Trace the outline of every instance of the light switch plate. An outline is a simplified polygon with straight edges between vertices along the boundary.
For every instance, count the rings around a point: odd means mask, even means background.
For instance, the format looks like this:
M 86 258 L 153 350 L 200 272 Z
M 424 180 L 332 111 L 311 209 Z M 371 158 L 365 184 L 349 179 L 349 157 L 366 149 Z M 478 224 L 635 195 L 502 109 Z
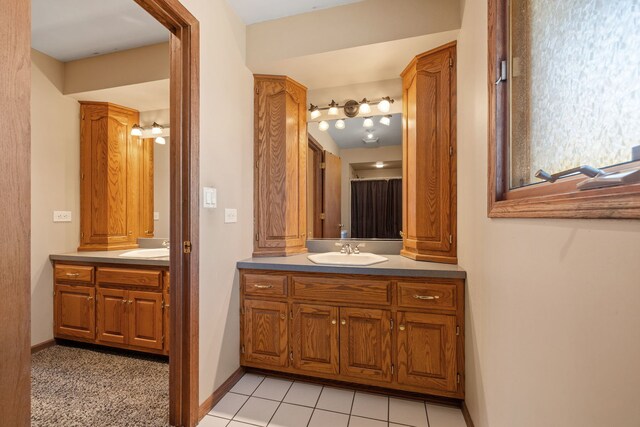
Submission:
M 217 192 L 215 188 L 209 187 L 203 187 L 203 207 L 206 208 L 216 208 L 217 206 Z
M 72 220 L 72 212 L 70 211 L 54 211 L 53 214 L 53 222 L 71 222 Z
M 237 221 L 237 209 L 225 209 L 225 223 L 236 223 Z
M 154 212 L 153 217 L 154 221 L 159 221 L 160 219 L 160 213 L 158 212 Z

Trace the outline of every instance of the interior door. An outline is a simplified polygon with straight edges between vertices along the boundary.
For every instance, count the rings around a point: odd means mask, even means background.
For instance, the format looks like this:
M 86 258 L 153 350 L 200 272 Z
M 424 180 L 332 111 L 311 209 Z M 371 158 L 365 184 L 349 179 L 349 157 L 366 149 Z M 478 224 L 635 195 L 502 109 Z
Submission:
M 329 306 L 301 304 L 293 304 L 293 364 L 296 369 L 335 374 L 339 374 L 339 344 L 338 308 Z
M 398 332 L 397 343 L 398 365 L 398 383 L 452 392 L 457 390 L 456 345 L 456 316 L 408 312 L 398 312 Z
M 95 291 L 94 287 L 64 285 L 56 284 L 54 297 L 55 317 L 55 332 L 56 336 L 63 335 L 89 339 L 94 339 L 95 335 Z
M 126 344 L 127 340 L 127 321 L 126 317 L 127 299 L 127 291 L 119 289 L 99 288 L 97 291 L 97 340 L 111 343 Z
M 323 211 L 324 215 L 323 226 L 323 238 L 340 238 L 341 224 L 341 158 L 325 150 L 324 153 L 324 160 L 325 166 L 323 176 Z
M 287 323 L 287 304 L 282 302 L 244 300 L 244 321 L 242 358 L 246 361 L 268 365 L 286 367 L 288 362 L 287 339 L 288 334 Z
M 391 313 L 387 310 L 352 308 L 340 308 L 340 374 L 358 378 L 388 382 L 392 381 L 391 330 Z
M 129 325 L 128 326 L 129 338 L 128 343 L 134 346 L 155 349 L 163 349 L 163 327 L 162 294 L 158 292 L 128 291 L 128 303 L 127 312 Z

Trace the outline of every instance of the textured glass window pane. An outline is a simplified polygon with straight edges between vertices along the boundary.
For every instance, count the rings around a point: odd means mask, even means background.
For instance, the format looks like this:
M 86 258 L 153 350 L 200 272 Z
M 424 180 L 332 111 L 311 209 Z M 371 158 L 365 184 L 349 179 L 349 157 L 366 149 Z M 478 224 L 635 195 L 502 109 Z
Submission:
M 533 176 L 538 169 L 554 173 L 584 164 L 601 167 L 632 161 L 632 147 L 640 144 L 640 0 L 511 0 L 510 5 L 510 37 L 509 80 L 511 97 L 510 112 L 510 152 L 511 188 L 517 187 L 540 181 Z

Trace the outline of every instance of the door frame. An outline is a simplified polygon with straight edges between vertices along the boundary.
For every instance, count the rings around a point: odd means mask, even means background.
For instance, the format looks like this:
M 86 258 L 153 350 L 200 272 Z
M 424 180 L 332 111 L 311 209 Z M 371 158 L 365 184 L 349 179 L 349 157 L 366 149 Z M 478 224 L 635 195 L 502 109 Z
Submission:
M 0 186 L 3 190 L 3 201 L 0 205 L 2 239 L 0 243 L 0 296 L 0 342 L 13 343 L 2 347 L 0 370 L 0 410 L 6 423 L 17 426 L 30 424 L 30 257 L 31 161 L 30 106 L 31 78 L 30 64 L 31 34 L 31 2 L 27 0 L 4 0 L 0 6 L 0 40 L 7 40 L 0 52 L 0 90 L 4 95 L 0 102 L 0 120 L 8 125 L 0 138 Z M 133 0 L 173 33 L 170 40 L 170 109 L 171 113 L 170 184 L 171 251 L 170 272 L 171 277 L 170 378 L 170 423 L 175 426 L 195 426 L 198 422 L 198 375 L 199 327 L 198 323 L 199 277 L 198 237 L 199 229 L 199 21 L 177 0 Z
M 323 221 L 321 218 L 321 214 L 323 211 L 324 200 L 323 177 L 323 170 L 321 165 L 324 161 L 324 150 L 317 140 L 308 132 L 308 149 L 311 149 L 314 153 L 313 164 L 309 161 L 307 165 L 313 167 L 314 183 L 312 197 L 314 201 L 313 208 L 313 225 L 314 235 L 307 238 L 323 238 Z

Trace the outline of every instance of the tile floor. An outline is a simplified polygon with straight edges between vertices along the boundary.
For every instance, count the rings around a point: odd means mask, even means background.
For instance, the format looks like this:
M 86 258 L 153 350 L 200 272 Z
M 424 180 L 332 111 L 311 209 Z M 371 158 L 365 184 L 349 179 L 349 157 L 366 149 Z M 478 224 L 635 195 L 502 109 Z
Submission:
M 241 379 L 218 403 L 200 423 L 201 427 L 380 427 L 467 427 L 460 410 L 419 401 L 322 386 L 303 382 L 286 380 L 247 373 Z

